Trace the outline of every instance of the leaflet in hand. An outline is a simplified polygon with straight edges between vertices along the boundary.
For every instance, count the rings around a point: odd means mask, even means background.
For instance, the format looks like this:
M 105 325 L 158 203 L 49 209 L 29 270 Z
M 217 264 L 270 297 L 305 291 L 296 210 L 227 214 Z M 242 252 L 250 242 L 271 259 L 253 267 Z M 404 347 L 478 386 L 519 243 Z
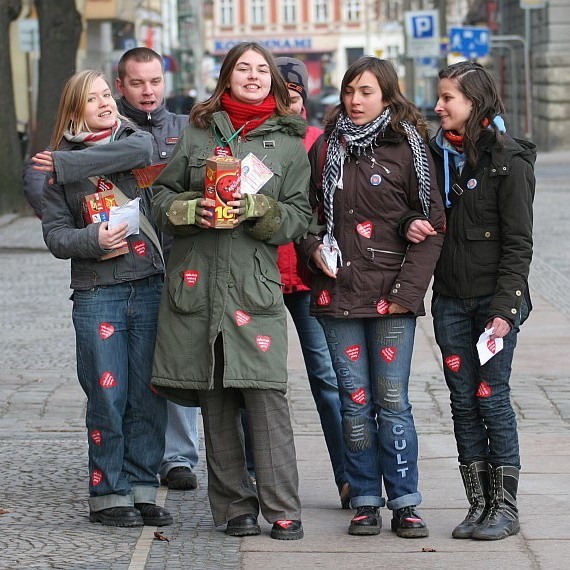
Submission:
M 477 343 L 477 348 L 481 365 L 483 365 L 499 352 L 503 349 L 503 339 L 501 338 L 490 339 L 494 331 L 495 328 L 485 329 L 485 331 L 480 336 Z
M 254 194 L 258 192 L 273 175 L 273 172 L 256 156 L 251 152 L 241 160 L 241 187 L 240 192 L 245 193 Z
M 140 223 L 139 208 L 140 198 L 138 197 L 120 206 L 115 206 L 111 208 L 109 215 L 108 229 L 112 229 L 123 223 L 128 223 L 126 237 L 133 234 L 138 234 L 140 230 Z

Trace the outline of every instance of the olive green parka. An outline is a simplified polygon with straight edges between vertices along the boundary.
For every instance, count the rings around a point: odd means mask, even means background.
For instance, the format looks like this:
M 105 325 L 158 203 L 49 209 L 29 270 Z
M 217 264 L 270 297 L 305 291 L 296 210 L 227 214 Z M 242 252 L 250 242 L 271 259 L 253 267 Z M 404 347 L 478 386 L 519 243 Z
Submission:
M 280 275 L 276 264 L 277 246 L 290 242 L 305 233 L 312 215 L 308 197 L 310 167 L 302 140 L 307 124 L 296 116 L 272 117 L 244 137 L 232 138 L 234 130 L 226 112 L 216 112 L 210 129 L 201 129 L 190 124 L 182 133 L 172 158 L 156 182 L 153 209 L 154 218 L 159 227 L 174 238 L 167 266 L 165 286 L 161 304 L 152 380 L 153 387 L 170 399 L 182 405 L 196 405 L 195 390 L 213 389 L 214 342 L 221 333 L 224 353 L 223 386 L 228 387 L 287 390 L 287 321 L 281 288 Z M 215 147 L 228 140 L 233 156 L 242 159 L 251 151 L 271 169 L 273 176 L 258 192 L 270 197 L 271 208 L 262 217 L 244 222 L 232 229 L 204 229 L 196 225 L 172 225 L 168 215 L 174 200 L 190 200 L 203 196 L 206 159 L 214 154 Z

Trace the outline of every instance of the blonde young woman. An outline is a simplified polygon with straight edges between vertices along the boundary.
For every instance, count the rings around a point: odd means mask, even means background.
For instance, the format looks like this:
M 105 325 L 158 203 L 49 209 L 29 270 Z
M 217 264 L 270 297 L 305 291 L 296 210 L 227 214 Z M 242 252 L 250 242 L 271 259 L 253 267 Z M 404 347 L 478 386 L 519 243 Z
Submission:
M 42 221 L 44 240 L 55 258 L 71 259 L 71 279 L 78 379 L 87 397 L 86 421 L 89 447 L 89 494 L 90 520 L 108 526 L 131 527 L 144 525 L 160 526 L 173 523 L 171 514 L 155 504 L 158 484 L 157 474 L 164 451 L 165 401 L 151 390 L 150 378 L 158 309 L 163 279 L 163 261 L 153 239 L 143 232 L 127 236 L 127 223 L 111 228 L 106 220 L 87 224 L 82 213 L 86 196 L 114 184 L 130 199 L 140 198 L 140 216 L 149 214 L 150 190 L 138 187 L 130 169 L 150 165 L 152 153 L 152 139 L 149 133 L 137 131 L 133 124 L 119 115 L 108 84 L 99 71 L 83 71 L 72 76 L 64 86 L 49 151 L 38 153 L 33 159 L 38 170 L 48 173 L 44 192 Z M 108 255 L 126 246 L 127 252 L 117 256 Z

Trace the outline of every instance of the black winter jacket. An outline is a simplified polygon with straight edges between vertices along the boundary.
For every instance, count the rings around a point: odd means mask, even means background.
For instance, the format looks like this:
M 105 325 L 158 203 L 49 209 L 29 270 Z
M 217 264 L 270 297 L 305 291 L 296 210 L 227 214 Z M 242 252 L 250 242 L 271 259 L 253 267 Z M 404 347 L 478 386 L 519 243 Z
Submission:
M 447 209 L 446 239 L 435 271 L 433 289 L 435 293 L 461 298 L 468 298 L 493 295 L 488 318 L 500 317 L 514 323 L 520 311 L 522 300 L 527 294 L 527 281 L 532 254 L 532 207 L 535 188 L 534 165 L 537 147 L 528 141 L 516 140 L 506 135 L 503 148 L 499 145 L 493 131 L 484 131 L 477 144 L 479 159 L 474 169 L 467 161 L 460 176 L 450 159 L 450 185 L 457 184 L 456 191 L 450 191 L 451 207 Z M 434 139 L 430 145 L 435 159 L 440 190 L 444 193 L 443 151 Z

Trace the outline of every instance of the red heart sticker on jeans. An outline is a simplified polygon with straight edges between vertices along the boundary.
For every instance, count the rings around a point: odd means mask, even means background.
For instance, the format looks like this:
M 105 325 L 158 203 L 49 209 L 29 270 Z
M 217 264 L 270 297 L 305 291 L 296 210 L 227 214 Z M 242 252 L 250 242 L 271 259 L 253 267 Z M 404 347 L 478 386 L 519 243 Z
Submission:
M 114 377 L 109 371 L 103 373 L 99 380 L 99 385 L 104 388 L 109 388 L 113 387 L 117 385 L 117 382 Z
M 89 436 L 94 443 L 98 446 L 100 446 L 102 441 L 102 435 L 100 430 L 93 430 L 89 432 Z
M 351 400 L 356 403 L 362 405 L 366 404 L 366 394 L 365 389 L 361 387 L 354 392 L 350 395 Z
M 479 385 L 476 394 L 477 397 L 483 398 L 487 398 L 491 395 L 492 391 L 491 387 L 485 382 L 483 380 Z
M 271 338 L 268 336 L 258 335 L 256 338 L 256 343 L 259 348 L 262 352 L 266 352 L 270 348 L 271 344 Z
M 101 339 L 105 340 L 111 336 L 112 336 L 115 330 L 113 325 L 111 324 L 106 322 L 102 322 L 99 326 L 99 335 Z
M 395 347 L 386 347 L 382 349 L 381 349 L 380 353 L 383 359 L 388 363 L 390 363 L 394 361 L 396 357 L 397 352 L 397 348 Z
M 96 469 L 91 473 L 90 480 L 92 486 L 96 486 L 100 484 L 103 480 L 104 477 L 102 471 L 98 469 Z
M 461 366 L 461 357 L 458 355 L 450 355 L 444 359 L 444 362 L 447 368 L 454 372 L 458 372 Z
M 358 360 L 360 353 L 360 346 L 358 345 L 354 345 L 350 346 L 345 349 L 345 353 L 350 360 L 354 361 Z

